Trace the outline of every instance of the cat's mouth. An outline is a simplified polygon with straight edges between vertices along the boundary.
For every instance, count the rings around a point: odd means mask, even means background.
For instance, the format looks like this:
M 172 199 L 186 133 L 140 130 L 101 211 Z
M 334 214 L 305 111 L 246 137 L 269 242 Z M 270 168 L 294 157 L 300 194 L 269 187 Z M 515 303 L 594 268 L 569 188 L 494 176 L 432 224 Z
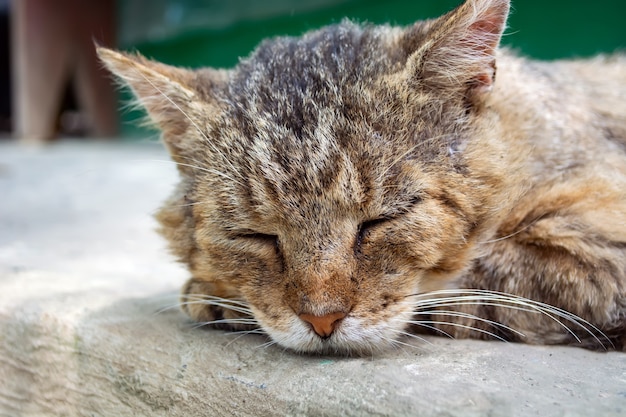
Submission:
M 268 315 L 243 301 L 204 295 L 187 295 L 181 307 L 201 325 L 245 333 L 265 333 L 272 339 L 263 345 L 267 347 L 276 344 L 299 353 L 361 356 L 381 352 L 390 347 L 407 344 L 399 340 L 404 335 L 421 338 L 404 330 L 410 326 L 430 329 L 450 337 L 457 334 L 450 331 L 456 328 L 478 332 L 486 337 L 501 340 L 526 338 L 524 334 L 503 324 L 451 309 L 481 303 L 512 311 L 532 314 L 539 318 L 554 320 L 580 342 L 576 333 L 587 334 L 594 339 L 599 347 L 604 348 L 611 345 L 610 339 L 595 327 L 581 318 L 558 308 L 510 294 L 491 291 L 490 290 L 444 290 L 412 295 L 406 298 L 406 302 L 396 303 L 383 319 L 379 313 L 375 318 L 357 310 L 346 313 L 340 312 L 319 315 L 307 314 L 296 314 L 292 311 L 285 311 L 279 315 Z M 472 319 L 477 322 L 471 326 L 457 319 Z
M 398 344 L 413 314 L 413 303 L 410 297 L 385 297 L 380 300 L 363 300 L 359 303 L 344 303 L 342 309 L 337 302 L 332 309 L 327 303 L 311 303 L 300 310 L 278 303 L 270 303 L 258 305 L 249 302 L 241 296 L 225 297 L 207 294 L 217 292 L 218 288 L 203 281 L 192 280 L 183 290 L 181 307 L 198 325 L 246 333 L 264 333 L 272 339 L 265 346 L 276 344 L 294 351 L 302 353 L 345 355 L 366 355 L 385 350 Z
M 277 321 L 274 317 L 270 322 L 262 312 L 255 313 L 259 326 L 269 335 L 272 340 L 271 344 L 276 344 L 299 353 L 361 356 L 383 351 L 398 344 L 399 336 L 404 333 L 405 324 L 410 320 L 412 311 L 398 308 L 393 314 L 389 314 L 372 316 L 358 310 L 353 310 L 347 313 L 337 312 L 322 315 L 304 314 L 297 315 L 292 312 Z

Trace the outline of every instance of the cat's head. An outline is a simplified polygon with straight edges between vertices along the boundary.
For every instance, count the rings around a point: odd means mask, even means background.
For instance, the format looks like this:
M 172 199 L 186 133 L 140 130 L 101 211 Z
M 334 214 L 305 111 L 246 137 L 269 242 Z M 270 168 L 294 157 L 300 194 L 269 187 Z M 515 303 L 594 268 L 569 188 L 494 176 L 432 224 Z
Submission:
M 163 134 L 163 138 L 179 168 L 182 183 L 158 215 L 175 254 L 188 265 L 193 277 L 184 288 L 186 312 L 195 320 L 227 322 L 233 327 L 249 325 L 248 312 L 278 344 L 300 351 L 329 352 L 369 352 L 395 341 L 411 321 L 416 294 L 437 288 L 466 271 L 477 254 L 477 241 L 489 226 L 506 185 L 505 169 L 499 164 L 498 122 L 486 104 L 495 78 L 495 53 L 510 5 L 504 0 L 470 0 L 440 19 L 418 23 L 410 27 L 360 26 L 347 21 L 296 37 L 267 40 L 233 70 L 185 70 L 101 48 L 98 53 L 109 68 L 128 84 Z

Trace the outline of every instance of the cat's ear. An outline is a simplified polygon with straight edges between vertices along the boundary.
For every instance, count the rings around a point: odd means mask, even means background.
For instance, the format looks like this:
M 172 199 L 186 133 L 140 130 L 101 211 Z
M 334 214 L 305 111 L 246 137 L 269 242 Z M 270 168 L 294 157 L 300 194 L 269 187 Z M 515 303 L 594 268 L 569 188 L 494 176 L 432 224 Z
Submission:
M 505 27 L 510 5 L 508 0 L 465 0 L 467 1 L 454 10 L 429 24 L 425 34 L 421 31 L 407 30 L 405 42 L 415 45 L 416 50 L 412 52 L 407 62 L 409 76 L 418 78 L 422 84 L 444 91 L 458 91 L 473 98 L 482 96 L 491 90 L 496 76 L 496 51 Z M 413 36 L 420 36 L 419 40 L 409 38 Z
M 201 131 L 200 120 L 208 121 L 219 113 L 216 96 L 217 92 L 226 81 L 227 72 L 212 69 L 192 70 L 175 67 L 149 60 L 138 54 L 128 54 L 97 46 L 98 55 L 107 68 L 131 89 L 137 99 L 137 103 L 146 110 L 149 118 L 161 131 L 163 140 L 174 160 L 179 163 L 178 167 L 181 172 L 185 172 L 187 159 L 184 155 L 194 153 L 199 142 L 197 138 L 207 136 Z
M 195 97 L 195 93 L 190 86 L 193 76 L 192 71 L 167 65 L 149 60 L 138 54 L 128 54 L 101 47 L 97 47 L 98 55 L 107 68 L 132 90 L 141 107 L 145 108 L 150 118 L 166 135 L 170 133 L 174 135 L 182 133 L 186 130 L 188 123 L 186 116 Z

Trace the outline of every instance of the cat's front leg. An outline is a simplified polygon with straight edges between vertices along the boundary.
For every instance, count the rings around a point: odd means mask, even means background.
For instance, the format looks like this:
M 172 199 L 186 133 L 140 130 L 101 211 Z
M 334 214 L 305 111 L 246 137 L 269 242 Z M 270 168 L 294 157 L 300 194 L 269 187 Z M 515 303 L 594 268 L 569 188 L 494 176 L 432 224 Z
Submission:
M 460 314 L 447 316 L 448 325 L 437 325 L 438 329 L 456 337 L 494 338 L 538 344 L 575 344 L 597 349 L 610 348 L 624 349 L 626 344 L 626 249 L 622 241 L 617 241 L 582 219 L 556 214 L 545 215 L 527 225 L 519 226 L 517 232 L 488 243 L 489 247 L 486 255 L 476 260 L 473 270 L 458 283 L 459 287 L 478 290 L 457 291 L 458 303 L 451 309 Z

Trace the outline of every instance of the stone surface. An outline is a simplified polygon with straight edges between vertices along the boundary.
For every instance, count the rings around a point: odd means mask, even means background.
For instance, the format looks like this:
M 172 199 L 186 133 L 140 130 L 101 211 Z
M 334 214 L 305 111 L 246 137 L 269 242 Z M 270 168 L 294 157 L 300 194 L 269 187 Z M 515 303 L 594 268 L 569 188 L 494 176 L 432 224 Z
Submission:
M 0 147 L 0 416 L 68 415 L 93 416 L 134 415 L 167 416 L 311 416 L 626 416 L 626 355 L 622 353 L 597 353 L 578 349 L 430 338 L 426 342 L 408 341 L 404 348 L 369 358 L 299 356 L 266 343 L 264 336 L 232 334 L 194 328 L 175 307 L 178 289 L 187 273 L 168 256 L 151 215 L 172 188 L 177 173 L 159 144 L 104 144 L 64 143 L 41 149 L 27 149 L 5 142 Z

